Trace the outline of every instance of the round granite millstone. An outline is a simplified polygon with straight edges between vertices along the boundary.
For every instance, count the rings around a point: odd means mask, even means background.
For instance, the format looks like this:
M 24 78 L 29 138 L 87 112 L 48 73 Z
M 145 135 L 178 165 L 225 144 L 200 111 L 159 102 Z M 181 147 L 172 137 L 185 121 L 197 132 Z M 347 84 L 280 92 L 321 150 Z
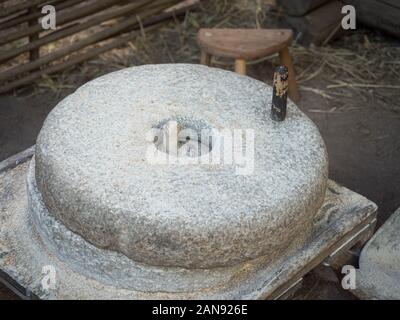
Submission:
M 282 122 L 273 122 L 270 117 L 271 87 L 259 81 L 227 71 L 197 65 L 175 64 L 134 67 L 108 74 L 84 85 L 57 105 L 47 118 L 37 140 L 33 178 L 49 214 L 70 230 L 99 248 L 117 251 L 138 262 L 156 266 L 195 268 L 210 268 L 228 266 L 263 256 L 275 260 L 286 250 L 301 245 L 309 236 L 313 217 L 322 204 L 326 191 L 328 161 L 323 141 L 316 127 L 293 103 L 289 101 L 287 119 Z M 187 122 L 204 123 L 217 130 L 254 129 L 254 172 L 246 175 L 237 173 L 235 164 L 204 165 L 152 164 L 145 158 L 149 142 L 146 135 L 150 130 L 167 119 L 183 119 Z

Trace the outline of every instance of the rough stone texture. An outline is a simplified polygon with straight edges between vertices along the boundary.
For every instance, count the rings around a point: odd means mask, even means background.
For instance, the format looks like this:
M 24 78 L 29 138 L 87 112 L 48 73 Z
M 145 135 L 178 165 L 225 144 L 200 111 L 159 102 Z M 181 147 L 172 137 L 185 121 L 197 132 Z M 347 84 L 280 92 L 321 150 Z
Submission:
M 362 298 L 369 299 L 400 299 L 400 211 L 400 207 L 385 223 L 375 234 L 363 249 L 361 254 L 359 263 L 360 267 L 356 275 L 356 287 L 355 294 Z
M 324 203 L 313 219 L 310 237 L 302 247 L 295 251 L 284 253 L 276 262 L 271 263 L 268 256 L 239 264 L 233 267 L 210 270 L 198 269 L 191 270 L 192 284 L 181 282 L 188 269 L 178 268 L 160 268 L 148 266 L 131 261 L 121 254 L 108 250 L 101 250 L 103 265 L 94 260 L 99 249 L 87 242 L 78 235 L 69 231 L 59 223 L 54 223 L 53 227 L 59 226 L 60 230 L 54 231 L 52 239 L 41 236 L 35 226 L 29 213 L 26 183 L 28 163 L 24 163 L 11 170 L 0 173 L 0 270 L 7 274 L 23 287 L 29 290 L 42 299 L 261 299 L 269 297 L 277 289 L 313 262 L 316 257 L 323 259 L 331 254 L 347 236 L 376 217 L 376 205 L 363 197 L 329 180 Z M 42 275 L 42 266 L 53 265 L 56 271 L 56 287 L 46 292 L 41 285 Z M 110 268 L 110 264 L 121 265 L 124 270 L 123 277 L 128 280 L 128 285 L 120 286 L 118 268 Z M 165 290 L 174 280 L 193 287 L 191 291 L 183 291 L 174 284 L 169 289 Z M 198 286 L 199 280 L 213 285 L 205 289 Z M 140 277 L 149 276 L 147 284 Z M 143 291 L 146 285 L 153 289 Z M 133 285 L 132 279 L 136 280 L 136 289 Z M 85 251 L 83 255 L 77 254 L 80 250 Z
M 324 144 L 316 127 L 292 102 L 288 103 L 288 116 L 284 122 L 276 123 L 270 119 L 271 88 L 263 83 L 231 72 L 195 65 L 151 65 L 132 68 L 109 74 L 88 83 L 60 103 L 48 117 L 37 140 L 35 173 L 29 180 L 31 209 L 35 219 L 48 219 L 40 228 L 51 239 L 51 232 L 64 227 L 91 243 L 94 249 L 105 249 L 122 254 L 135 262 L 149 265 L 188 268 L 205 268 L 234 266 L 267 256 L 271 263 L 292 249 L 300 248 L 310 236 L 313 218 L 323 202 L 326 188 L 328 163 Z M 255 129 L 254 174 L 238 176 L 236 165 L 151 165 L 146 160 L 146 132 L 166 120 L 186 118 L 185 123 L 204 124 L 215 129 Z M 40 210 L 41 200 L 47 210 Z M 77 251 L 82 249 L 78 244 Z

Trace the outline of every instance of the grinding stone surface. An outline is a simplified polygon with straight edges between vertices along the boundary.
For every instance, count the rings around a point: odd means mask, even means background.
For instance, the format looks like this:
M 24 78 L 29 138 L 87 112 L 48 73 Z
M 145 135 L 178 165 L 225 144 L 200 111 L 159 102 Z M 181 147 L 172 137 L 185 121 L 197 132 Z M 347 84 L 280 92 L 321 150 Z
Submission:
M 259 81 L 227 71 L 196 65 L 152 65 L 130 68 L 106 75 L 84 85 L 57 105 L 47 118 L 37 140 L 34 182 L 50 215 L 70 230 L 98 248 L 108 249 L 123 254 L 132 260 L 154 266 L 194 268 L 226 267 L 264 256 L 274 261 L 290 248 L 299 247 L 309 238 L 314 216 L 321 206 L 325 195 L 328 163 L 324 144 L 316 126 L 290 101 L 287 119 L 279 123 L 270 120 L 271 87 Z M 155 126 L 166 119 L 185 119 L 194 126 L 204 123 L 216 130 L 253 129 L 255 134 L 254 149 L 254 172 L 246 175 L 238 174 L 236 164 L 202 165 L 153 165 L 146 160 L 146 151 L 149 145 L 145 135 Z
M 385 223 L 375 234 L 363 249 L 361 254 L 359 263 L 360 267 L 356 275 L 356 288 L 355 293 L 362 298 L 373 299 L 400 299 L 400 207 Z

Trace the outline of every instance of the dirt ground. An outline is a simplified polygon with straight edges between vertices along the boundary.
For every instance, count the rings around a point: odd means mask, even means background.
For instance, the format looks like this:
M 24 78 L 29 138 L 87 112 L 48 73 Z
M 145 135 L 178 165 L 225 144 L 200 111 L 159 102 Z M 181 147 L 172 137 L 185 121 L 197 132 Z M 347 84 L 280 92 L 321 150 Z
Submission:
M 356 30 L 322 48 L 304 48 L 294 43 L 291 49 L 301 89 L 302 98 L 298 105 L 317 125 L 326 143 L 330 161 L 330 178 L 374 201 L 379 207 L 379 224 L 383 223 L 400 205 L 400 41 L 360 25 Z M 280 12 L 257 6 L 239 7 L 229 6 L 225 0 L 218 4 L 209 4 L 186 16 L 183 22 L 174 21 L 154 33 L 138 35 L 137 41 L 130 43 L 124 48 L 107 53 L 94 60 L 54 76 L 44 78 L 33 86 L 21 89 L 14 93 L 0 97 L 0 161 L 34 144 L 36 137 L 47 114 L 61 99 L 83 83 L 102 74 L 128 66 L 151 63 L 179 62 L 198 63 L 199 51 L 195 42 L 195 35 L 198 27 L 274 27 L 282 25 Z M 352 295 L 340 289 L 337 283 L 325 282 L 312 273 L 306 279 L 304 288 L 296 296 L 300 299 L 353 299 Z M 249 63 L 248 75 L 271 84 L 274 65 L 278 63 L 276 57 Z M 213 65 L 224 68 L 232 68 L 231 61 L 216 59 Z M 0 286 L 0 298 L 10 298 L 5 292 Z
M 18 297 L 10 290 L 1 283 L 0 284 L 0 300 L 18 300 Z

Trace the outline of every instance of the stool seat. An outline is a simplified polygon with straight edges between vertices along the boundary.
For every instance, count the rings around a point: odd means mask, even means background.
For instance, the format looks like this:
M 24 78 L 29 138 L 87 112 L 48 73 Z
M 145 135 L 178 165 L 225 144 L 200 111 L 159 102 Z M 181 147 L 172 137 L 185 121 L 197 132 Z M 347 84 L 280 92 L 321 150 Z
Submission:
M 288 90 L 289 97 L 295 102 L 299 101 L 300 97 L 298 86 L 295 79 L 295 72 L 288 48 L 293 39 L 293 32 L 289 29 L 199 29 L 197 36 L 197 42 L 201 49 L 201 54 L 200 63 L 206 65 L 210 66 L 212 56 L 217 56 L 235 59 L 235 71 L 240 74 L 246 75 L 246 61 L 260 58 L 278 53 L 281 63 L 287 67 L 289 73 Z
M 274 54 L 282 50 L 290 44 L 293 38 L 293 34 L 292 30 L 286 29 L 200 29 L 197 38 L 198 43 L 201 49 L 212 55 L 229 58 L 251 60 Z

